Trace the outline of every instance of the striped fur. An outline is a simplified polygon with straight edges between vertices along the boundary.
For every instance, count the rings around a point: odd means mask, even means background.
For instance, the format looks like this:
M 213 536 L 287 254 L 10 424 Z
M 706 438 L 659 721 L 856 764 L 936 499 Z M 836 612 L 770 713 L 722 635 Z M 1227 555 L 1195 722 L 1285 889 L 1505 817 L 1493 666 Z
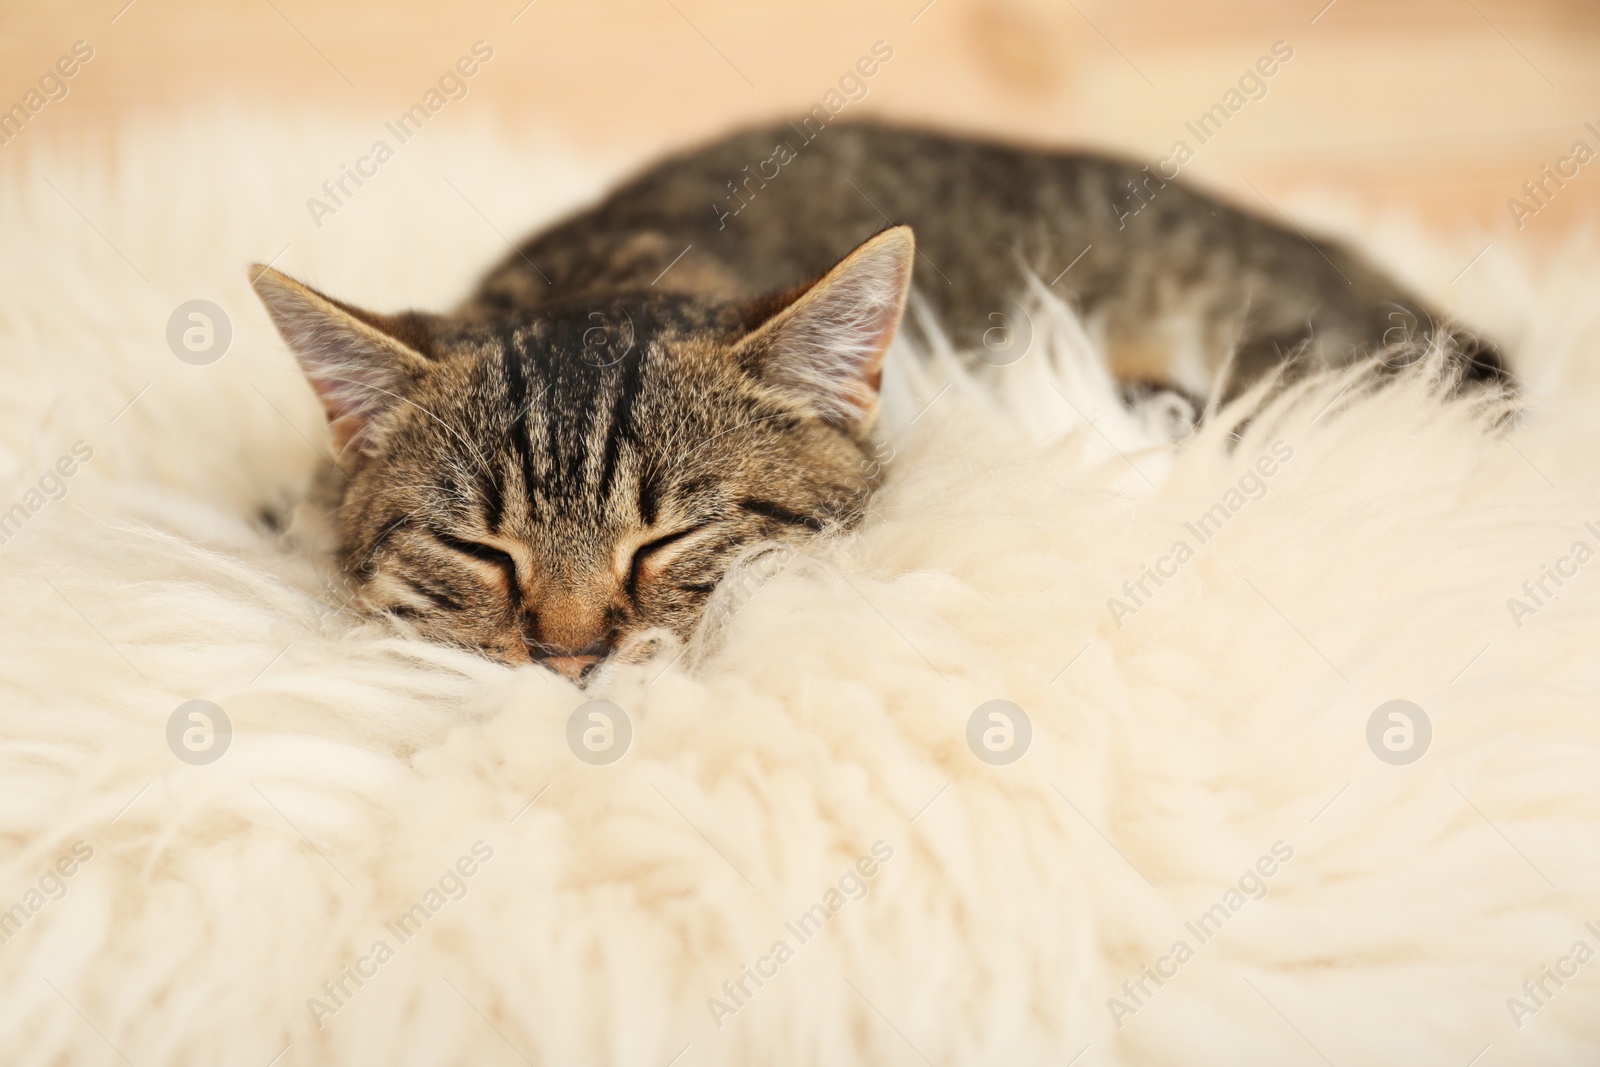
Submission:
M 339 525 L 345 565 L 358 580 L 366 606 L 404 618 L 429 638 L 464 644 L 509 662 L 588 660 L 616 653 L 643 658 L 662 633 L 687 638 L 724 571 L 748 545 L 806 537 L 857 520 L 878 478 L 870 438 L 879 365 L 899 317 L 910 275 L 911 239 L 904 230 L 889 232 L 780 310 L 657 293 L 621 293 L 598 311 L 587 301 L 471 323 L 432 318 L 425 356 L 396 337 L 376 344 L 378 317 L 355 312 L 276 272 L 263 271 L 255 284 L 349 445 L 341 454 Z M 835 348 L 816 347 L 819 316 L 833 323 Z
M 544 661 L 576 679 L 603 656 L 645 657 L 661 634 L 688 638 L 730 564 L 753 544 L 806 538 L 858 520 L 879 474 L 870 443 L 883 353 L 897 329 L 912 278 L 946 333 L 976 350 L 1029 273 L 1049 278 L 1105 341 L 1116 371 L 1129 382 L 1153 379 L 1197 393 L 1239 391 L 1293 354 L 1306 366 L 1339 365 L 1392 344 L 1444 334 L 1456 342 L 1462 379 L 1501 380 L 1496 349 L 1438 322 L 1409 292 L 1351 252 L 1227 206 L 1176 182 L 1161 182 L 1137 215 L 1118 208 L 1142 172 L 1118 160 L 1033 150 L 876 125 L 838 125 L 813 136 L 789 126 L 749 132 L 659 163 L 595 207 L 530 238 L 452 315 L 376 315 L 332 300 L 272 270 L 258 271 L 255 286 L 323 401 L 340 450 L 339 527 L 345 563 L 370 608 L 405 618 L 425 637 L 467 645 L 509 662 Z M 790 147 L 783 171 L 760 180 L 760 197 L 731 221 L 718 209 L 729 183 L 777 144 Z M 1200 346 L 1185 366 L 1158 358 L 1176 332 Z

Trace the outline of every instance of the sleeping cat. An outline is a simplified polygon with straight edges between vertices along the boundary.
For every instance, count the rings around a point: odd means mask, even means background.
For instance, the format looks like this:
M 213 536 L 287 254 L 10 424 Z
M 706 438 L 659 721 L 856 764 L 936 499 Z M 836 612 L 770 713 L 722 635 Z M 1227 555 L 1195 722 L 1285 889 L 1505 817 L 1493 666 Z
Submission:
M 1293 354 L 1296 368 L 1334 367 L 1443 329 L 1418 298 L 1347 249 L 1284 228 L 1124 162 L 879 125 L 786 126 L 746 132 L 654 165 L 596 205 L 527 240 L 453 313 L 378 314 L 338 302 L 270 268 L 254 268 L 253 284 L 326 409 L 342 475 L 336 487 L 342 560 L 366 608 L 408 620 L 423 637 L 468 646 L 510 663 L 540 662 L 578 682 L 604 658 L 645 659 L 663 631 L 687 639 L 729 565 L 755 545 L 803 539 L 857 522 L 879 477 L 872 438 L 883 359 L 913 289 L 955 344 L 980 353 L 994 314 L 1022 293 L 1028 273 L 1051 282 L 1101 341 L 1118 378 L 1233 396 Z M 1504 378 L 1493 346 L 1452 330 L 1447 337 L 1464 384 Z

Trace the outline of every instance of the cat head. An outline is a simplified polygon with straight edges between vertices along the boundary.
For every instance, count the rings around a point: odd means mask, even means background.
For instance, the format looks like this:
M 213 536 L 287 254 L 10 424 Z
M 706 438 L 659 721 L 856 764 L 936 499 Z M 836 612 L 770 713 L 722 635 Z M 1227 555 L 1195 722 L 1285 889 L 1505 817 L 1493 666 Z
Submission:
M 915 253 L 911 230 L 900 226 L 878 234 L 811 285 L 742 304 L 647 290 L 474 320 L 418 313 L 376 314 L 331 299 L 273 269 L 252 268 L 253 285 L 325 407 L 343 494 L 336 520 L 342 560 L 364 608 L 402 618 L 426 638 L 463 645 L 510 663 L 540 662 L 577 681 L 603 658 L 644 659 L 662 632 L 688 639 L 718 582 L 740 557 L 758 545 L 802 539 L 858 520 L 877 478 L 871 443 L 883 357 L 901 319 Z

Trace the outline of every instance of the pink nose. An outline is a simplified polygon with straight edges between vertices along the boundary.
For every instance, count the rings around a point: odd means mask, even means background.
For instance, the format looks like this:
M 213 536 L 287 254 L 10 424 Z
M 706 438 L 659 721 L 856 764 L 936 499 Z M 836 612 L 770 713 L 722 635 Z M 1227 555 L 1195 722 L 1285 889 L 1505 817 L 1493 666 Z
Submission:
M 574 682 L 579 682 L 585 674 L 601 657 L 597 655 L 558 655 L 541 658 L 538 662 Z

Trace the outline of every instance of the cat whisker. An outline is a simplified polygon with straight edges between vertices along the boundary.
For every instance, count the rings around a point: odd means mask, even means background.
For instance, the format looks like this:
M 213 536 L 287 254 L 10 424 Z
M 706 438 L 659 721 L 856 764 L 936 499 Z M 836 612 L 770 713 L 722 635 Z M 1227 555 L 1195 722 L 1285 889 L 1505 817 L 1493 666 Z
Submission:
M 447 423 L 431 411 L 410 399 L 370 383 L 328 375 L 325 379 L 351 385 L 377 392 L 403 402 L 420 411 L 454 436 L 478 459 L 481 473 L 489 473 L 487 460 L 458 429 Z

